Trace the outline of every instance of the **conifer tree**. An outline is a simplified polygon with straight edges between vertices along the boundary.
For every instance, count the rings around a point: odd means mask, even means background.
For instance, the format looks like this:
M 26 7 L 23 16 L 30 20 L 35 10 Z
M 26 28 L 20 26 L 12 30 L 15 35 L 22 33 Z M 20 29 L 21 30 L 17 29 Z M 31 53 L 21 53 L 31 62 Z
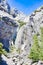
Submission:
M 33 37 L 33 43 L 30 53 L 29 58 L 34 60 L 35 61 L 39 60 L 43 60 L 43 27 L 40 28 L 41 33 L 40 36 L 40 40 L 39 40 L 37 35 L 35 34 Z

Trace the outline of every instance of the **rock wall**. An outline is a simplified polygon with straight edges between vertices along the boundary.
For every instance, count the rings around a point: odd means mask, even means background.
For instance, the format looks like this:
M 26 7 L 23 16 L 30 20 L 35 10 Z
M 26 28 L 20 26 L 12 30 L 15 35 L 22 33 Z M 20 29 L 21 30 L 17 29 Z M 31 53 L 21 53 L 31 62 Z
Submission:
M 9 41 L 14 41 L 13 40 L 14 37 L 14 40 L 17 34 L 17 32 L 18 24 L 16 23 L 17 22 L 7 17 L 2 17 L 2 20 L 0 20 L 0 41 L 3 40 L 2 42 L 4 43 L 4 47 L 8 48 L 9 49 L 10 44 L 11 46 L 11 42 L 9 44 Z
M 37 9 L 36 12 L 32 13 L 29 17 L 29 21 L 28 22 L 25 26 L 21 27 L 17 35 L 16 42 L 15 40 L 15 45 L 18 50 L 19 48 L 21 52 L 19 53 L 20 57 L 22 57 L 21 61 L 19 63 L 21 62 L 22 63 L 22 58 L 24 63 L 23 64 L 24 65 L 28 64 L 27 65 L 32 65 L 31 60 L 28 59 L 28 55 L 30 52 L 33 42 L 33 35 L 36 34 L 37 34 L 38 38 L 40 37 L 40 27 L 43 27 L 43 9 L 41 7 L 38 11 Z M 36 63 L 32 64 L 35 65 L 35 64 Z M 37 62 L 36 65 L 38 65 Z M 29 63 L 30 63 L 31 64 L 29 64 Z M 41 65 L 41 64 L 40 63 L 40 65 Z

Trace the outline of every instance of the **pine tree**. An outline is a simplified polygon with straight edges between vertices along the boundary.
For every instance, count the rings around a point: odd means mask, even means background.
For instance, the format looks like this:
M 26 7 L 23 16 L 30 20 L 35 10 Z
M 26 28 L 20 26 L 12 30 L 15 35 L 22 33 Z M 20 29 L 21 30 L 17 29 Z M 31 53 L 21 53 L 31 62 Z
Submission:
M 41 30 L 40 39 L 40 44 L 41 42 L 40 48 L 39 59 L 42 60 L 43 60 L 43 27 L 41 27 L 40 30 Z
M 40 28 L 41 33 L 40 36 L 40 40 L 39 40 L 37 35 L 35 34 L 33 37 L 33 45 L 30 52 L 29 58 L 34 60 L 35 61 L 39 60 L 43 60 L 43 27 Z
M 33 42 L 34 42 L 30 52 L 30 54 L 29 58 L 32 59 L 34 60 L 32 61 L 36 61 L 39 60 L 39 55 L 38 51 L 39 51 L 38 39 L 37 35 L 34 35 L 33 38 Z

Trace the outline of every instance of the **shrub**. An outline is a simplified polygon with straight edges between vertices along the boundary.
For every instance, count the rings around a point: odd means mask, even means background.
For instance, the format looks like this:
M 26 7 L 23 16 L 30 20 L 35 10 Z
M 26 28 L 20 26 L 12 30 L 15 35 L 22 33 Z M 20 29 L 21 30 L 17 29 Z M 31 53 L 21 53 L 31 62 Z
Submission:
M 10 46 L 10 53 L 14 52 L 16 49 L 15 45 L 11 45 L 13 46 Z
M 40 31 L 41 29 L 40 40 L 39 40 L 37 35 L 35 34 L 33 37 L 33 42 L 34 42 L 31 49 L 30 54 L 28 57 L 31 59 L 33 59 L 33 61 L 43 60 L 43 28 L 41 26 Z
M 16 51 L 20 54 L 21 50 L 19 47 Z
M 3 53 L 6 57 L 6 52 L 4 48 L 3 50 L 3 45 L 4 44 L 0 43 L 0 62 L 1 60 L 1 56 Z
M 23 25 L 26 25 L 26 23 L 22 21 L 18 20 L 18 21 L 20 25 L 21 28 Z
M 43 60 L 43 28 L 41 26 L 40 30 L 41 28 L 40 40 L 40 44 L 41 42 L 40 48 L 39 59 L 42 60 Z
M 30 54 L 29 58 L 33 59 L 35 61 L 39 60 L 39 51 L 38 53 L 39 49 L 38 40 L 37 35 L 34 35 L 33 39 L 34 39 L 33 43 L 34 42 L 30 52 Z
M 34 12 L 36 13 L 42 11 L 40 10 L 35 10 Z

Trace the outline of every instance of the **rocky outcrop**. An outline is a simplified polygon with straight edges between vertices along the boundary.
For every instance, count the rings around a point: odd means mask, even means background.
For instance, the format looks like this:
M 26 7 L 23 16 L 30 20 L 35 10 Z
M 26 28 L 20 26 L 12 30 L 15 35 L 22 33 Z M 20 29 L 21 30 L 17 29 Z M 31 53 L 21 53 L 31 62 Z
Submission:
M 17 33 L 17 32 L 19 25 L 17 22 L 17 20 L 16 22 L 11 14 L 10 16 L 10 7 L 6 0 L 0 0 L 0 43 L 1 41 L 4 45 L 4 49 L 5 48 L 9 50 L 9 47 L 12 43 L 13 45 L 13 37 L 14 39 L 15 40 Z
M 20 13 L 16 8 L 12 8 L 10 12 L 11 15 L 15 18 L 19 15 L 17 14 L 21 14 Z
M 21 29 L 19 31 L 16 39 L 15 45 L 17 45 L 16 47 L 19 46 L 19 44 L 21 44 L 20 46 L 22 46 L 22 43 L 24 45 L 24 44 L 28 44 L 31 43 L 32 40 L 32 37 L 35 33 L 38 35 L 38 34 L 41 34 L 39 33 L 40 32 L 40 27 L 43 27 L 43 10 L 41 9 L 41 11 L 40 12 L 33 13 L 33 15 L 30 15 L 30 17 L 29 17 L 29 22 L 24 26 L 21 27 Z M 35 15 L 34 14 L 35 14 Z M 33 15 L 34 15 L 34 16 Z M 19 36 L 20 35 L 20 36 Z M 28 41 L 28 42 L 27 41 Z M 30 42 L 29 42 L 30 41 Z M 18 44 L 18 45 L 17 44 Z
M 5 47 L 8 51 L 10 48 L 9 49 L 10 45 L 13 45 L 13 38 L 15 42 L 14 41 L 15 45 L 15 48 L 13 53 L 7 54 L 10 55 L 10 59 L 9 59 L 4 56 L 3 56 L 6 60 L 7 58 L 7 61 L 5 61 L 9 64 L 7 65 L 11 65 L 8 60 L 9 60 L 10 60 L 11 63 L 12 61 L 12 65 L 13 65 L 14 62 L 14 65 L 43 65 L 43 61 L 40 61 L 40 60 L 36 62 L 33 62 L 33 60 L 28 58 L 28 56 L 30 53 L 31 48 L 33 44 L 33 35 L 36 34 L 37 34 L 38 38 L 40 38 L 40 27 L 43 27 L 43 7 L 40 8 L 34 12 L 29 16 L 26 17 L 23 13 L 19 12 L 17 9 L 11 10 L 9 4 L 5 2 L 7 1 L 3 0 L 5 1 L 1 0 L 0 1 L 0 43 L 1 41 L 4 45 L 4 49 Z M 24 24 L 19 30 L 18 32 L 19 24 L 17 23 L 20 23 L 16 21 L 20 20 L 20 22 L 24 22 L 22 21 L 27 22 L 25 26 Z
M 31 27 L 30 28 L 27 24 L 26 27 L 24 24 L 23 28 L 22 26 L 17 35 L 17 37 L 15 43 L 16 48 L 21 48 L 21 49 L 23 52 L 23 54 L 28 54 L 29 51 L 32 44 L 32 38 Z
M 15 39 L 16 38 L 18 25 L 15 21 L 7 17 L 2 17 L 2 20 L 0 20 L 0 43 L 2 39 L 3 44 L 4 42 L 4 47 L 9 48 L 9 47 L 11 44 L 10 40 L 11 41 L 13 41 L 13 37 Z M 9 42 L 10 42 L 10 43 L 9 44 Z
M 37 9 L 36 12 L 32 13 L 29 17 L 29 21 L 28 22 L 25 26 L 21 27 L 17 35 L 16 42 L 15 40 L 15 45 L 17 49 L 19 48 L 21 52 L 20 53 L 20 58 L 22 56 L 23 60 L 24 58 L 24 63 L 25 61 L 27 62 L 29 61 L 26 61 L 28 58 L 27 57 L 30 52 L 33 42 L 33 35 L 36 34 L 37 34 L 38 38 L 40 37 L 40 27 L 43 27 L 43 9 L 41 7 L 38 11 Z M 38 63 L 33 64 L 34 65 L 38 65 L 39 64 L 40 65 L 41 65 L 40 62 L 37 64 Z M 29 63 L 27 63 L 28 65 L 29 65 Z M 22 64 L 24 65 L 26 64 Z M 31 64 L 30 64 L 31 65 L 33 65 Z M 42 65 L 43 65 L 43 64 L 42 63 Z M 27 58 L 27 59 L 26 59 L 26 58 Z
M 10 13 L 10 5 L 8 4 L 6 0 L 0 0 L 0 10 L 4 10 L 5 12 Z
M 20 11 L 15 8 L 11 8 L 7 1 L 5 0 L 0 0 L 0 10 L 8 14 L 14 18 L 14 20 L 18 21 L 19 20 L 22 22 L 26 22 L 27 23 L 29 19 L 28 16 L 24 15 L 26 14 L 22 14 L 24 13 Z

